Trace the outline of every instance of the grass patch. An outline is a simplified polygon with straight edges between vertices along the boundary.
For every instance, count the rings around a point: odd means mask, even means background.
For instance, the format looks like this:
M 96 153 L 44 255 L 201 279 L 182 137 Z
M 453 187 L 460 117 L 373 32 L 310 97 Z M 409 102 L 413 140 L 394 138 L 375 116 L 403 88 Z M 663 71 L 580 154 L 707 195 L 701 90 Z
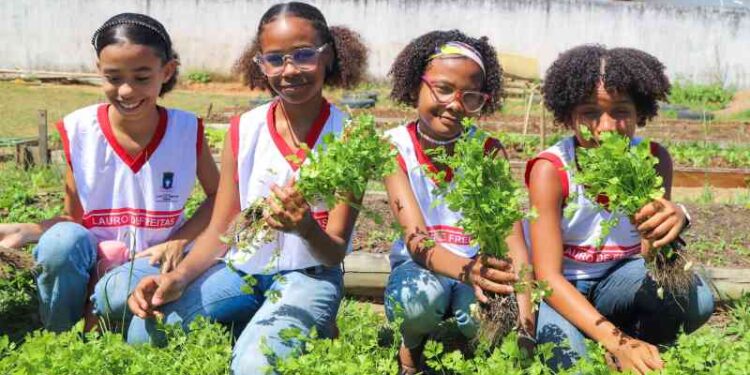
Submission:
M 76 86 L 44 85 L 9 82 L 0 82 L 0 92 L 3 92 L 3 99 L 0 103 L 0 112 L 5 120 L 0 124 L 0 137 L 16 137 L 35 136 L 37 132 L 37 109 L 47 109 L 50 126 L 67 114 L 79 108 L 106 101 L 103 92 L 99 87 L 91 86 Z M 208 107 L 212 102 L 214 110 L 228 107 L 247 106 L 247 95 L 212 93 L 177 89 L 167 94 L 160 104 L 169 107 L 177 108 L 196 113 L 200 116 L 204 116 Z M 50 134 L 56 133 L 54 129 L 49 129 Z
M 682 105 L 690 108 L 694 110 L 705 110 L 712 111 L 725 108 L 732 100 L 734 93 L 733 91 L 725 88 L 720 84 L 700 84 L 683 81 L 674 81 L 669 94 L 669 102 L 676 105 Z

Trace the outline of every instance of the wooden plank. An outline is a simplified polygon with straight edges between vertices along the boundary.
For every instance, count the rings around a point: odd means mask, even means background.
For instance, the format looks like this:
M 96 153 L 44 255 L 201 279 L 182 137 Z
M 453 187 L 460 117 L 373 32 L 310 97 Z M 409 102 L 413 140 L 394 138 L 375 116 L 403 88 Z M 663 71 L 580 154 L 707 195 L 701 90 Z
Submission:
M 47 111 L 43 109 L 38 111 L 38 129 L 39 155 L 38 153 L 39 164 L 45 166 L 47 165 L 49 160 L 48 156 L 48 130 Z
M 390 273 L 390 264 L 388 258 L 388 254 L 372 253 L 357 251 L 345 257 L 344 262 L 344 268 L 345 272 L 360 273 Z
M 346 293 L 350 295 L 373 297 L 382 297 L 388 280 L 390 268 L 387 254 L 380 254 L 360 252 L 354 252 L 346 257 L 344 261 L 344 278 Z M 715 300 L 725 301 L 739 298 L 744 293 L 750 293 L 750 269 L 740 269 L 707 267 L 698 271 L 712 281 Z
M 673 173 L 673 186 L 682 187 L 702 187 L 706 185 L 721 188 L 745 188 L 750 186 L 750 169 L 710 168 L 676 167 Z

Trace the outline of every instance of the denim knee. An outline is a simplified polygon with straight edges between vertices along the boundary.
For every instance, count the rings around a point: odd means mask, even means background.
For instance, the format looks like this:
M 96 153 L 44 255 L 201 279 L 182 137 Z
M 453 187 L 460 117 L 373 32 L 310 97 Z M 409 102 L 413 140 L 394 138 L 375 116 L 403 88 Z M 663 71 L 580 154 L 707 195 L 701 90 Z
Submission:
M 34 250 L 34 256 L 36 261 L 42 268 L 43 272 L 56 273 L 56 271 L 64 270 L 70 268 L 90 270 L 94 265 L 96 258 L 95 239 L 91 233 L 85 228 L 77 223 L 69 222 L 61 222 L 54 225 L 50 228 L 41 236 L 37 245 Z
M 686 316 L 684 329 L 686 333 L 693 332 L 708 321 L 715 309 L 715 305 L 713 295 L 710 284 L 702 277 L 696 275 L 694 286 L 691 290 L 689 297 L 688 309 Z
M 116 318 L 122 317 L 123 313 L 129 314 L 127 303 L 129 292 L 135 285 L 137 281 L 127 272 L 121 272 L 115 270 L 104 275 L 96 284 L 94 294 L 92 298 L 94 305 L 95 313 L 100 316 L 112 316 Z
M 553 343 L 552 356 L 547 363 L 552 369 L 569 368 L 579 359 L 586 356 L 586 348 L 583 334 L 571 323 L 545 302 L 542 302 L 539 308 L 536 332 L 536 337 L 538 344 Z
M 403 334 L 404 344 L 411 349 L 420 344 L 424 336 L 435 330 L 444 318 L 450 302 L 450 290 L 444 286 L 437 275 L 415 264 L 406 263 L 396 268 L 390 276 L 385 296 L 386 314 L 390 321 L 402 318 L 401 330 Z

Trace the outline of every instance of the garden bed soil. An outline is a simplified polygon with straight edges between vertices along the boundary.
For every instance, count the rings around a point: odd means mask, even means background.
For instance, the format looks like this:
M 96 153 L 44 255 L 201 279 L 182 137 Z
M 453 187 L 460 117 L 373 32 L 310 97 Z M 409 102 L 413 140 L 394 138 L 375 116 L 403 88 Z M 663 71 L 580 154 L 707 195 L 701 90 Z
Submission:
M 695 262 L 706 266 L 738 268 L 750 268 L 750 208 L 737 205 L 721 204 L 700 205 L 696 204 L 686 204 L 688 211 L 692 217 L 691 228 L 685 232 L 684 237 L 688 244 L 688 253 Z M 386 195 L 380 191 L 366 195 L 363 205 L 379 213 L 383 219 L 383 223 L 378 223 L 363 215 L 357 221 L 353 242 L 354 250 L 373 253 L 389 253 L 392 242 L 388 237 L 394 234 L 392 227 L 393 217 L 389 209 Z
M 6 278 L 6 273 L 8 268 L 19 269 L 31 269 L 34 265 L 34 261 L 29 253 L 19 250 L 11 249 L 0 246 L 0 278 Z

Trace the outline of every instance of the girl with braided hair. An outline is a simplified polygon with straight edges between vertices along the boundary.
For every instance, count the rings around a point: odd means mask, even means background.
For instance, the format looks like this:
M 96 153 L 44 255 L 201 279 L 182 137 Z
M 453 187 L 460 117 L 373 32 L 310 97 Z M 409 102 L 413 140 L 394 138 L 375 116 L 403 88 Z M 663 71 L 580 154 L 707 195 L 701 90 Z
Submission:
M 238 62 L 236 68 L 249 86 L 273 90 L 275 100 L 232 119 L 222 155 L 221 176 L 214 214 L 208 227 L 196 242 L 195 248 L 173 272 L 143 279 L 128 302 L 135 315 L 127 335 L 130 343 L 161 339 L 153 317 L 163 315 L 167 323 L 179 322 L 185 329 L 199 314 L 232 326 L 239 335 L 233 351 L 232 370 L 234 374 L 261 374 L 279 358 L 287 357 L 299 349 L 300 342 L 284 338 L 284 331 L 293 327 L 306 335 L 314 329 L 323 337 L 330 337 L 343 293 L 342 259 L 351 249 L 349 242 L 358 210 L 343 202 L 329 209 L 323 203 L 306 202 L 293 183 L 306 156 L 305 147 L 315 150 L 325 137 L 340 134 L 346 116 L 323 97 L 323 85 L 348 87 L 357 83 L 365 69 L 366 50 L 356 33 L 342 27 L 329 27 L 322 13 L 315 6 L 291 1 L 272 6 L 261 18 L 255 38 Z M 264 220 L 275 232 L 274 241 L 260 243 L 252 256 L 243 260 L 234 259 L 231 267 L 216 259 L 237 254 L 237 247 L 229 248 L 220 241 L 220 235 L 228 230 L 234 218 L 258 200 L 266 200 L 271 208 L 266 217 L 249 220 Z M 245 280 L 249 276 L 255 280 L 251 293 L 247 293 Z
M 109 103 L 92 105 L 75 111 L 57 123 L 66 159 L 64 214 L 38 224 L 32 223 L 0 225 L 0 245 L 17 248 L 38 240 L 33 255 L 41 270 L 37 277 L 41 317 L 45 327 L 53 331 L 69 330 L 82 316 L 87 315 L 87 329 L 97 322 L 92 312 L 118 323 L 129 320 L 130 313 L 126 305 L 128 295 L 141 277 L 173 269 L 193 240 L 208 223 L 218 183 L 218 172 L 206 143 L 201 119 L 191 113 L 159 106 L 157 100 L 174 87 L 179 63 L 168 33 L 160 22 L 146 15 L 124 12 L 110 18 L 93 34 L 92 43 L 98 57 L 97 68 L 103 79 L 102 88 Z M 197 179 L 208 197 L 189 220 L 185 219 L 184 208 Z M 91 304 L 86 301 L 98 276 L 104 276 L 96 285 Z M 110 269 L 131 258 L 132 263 Z

